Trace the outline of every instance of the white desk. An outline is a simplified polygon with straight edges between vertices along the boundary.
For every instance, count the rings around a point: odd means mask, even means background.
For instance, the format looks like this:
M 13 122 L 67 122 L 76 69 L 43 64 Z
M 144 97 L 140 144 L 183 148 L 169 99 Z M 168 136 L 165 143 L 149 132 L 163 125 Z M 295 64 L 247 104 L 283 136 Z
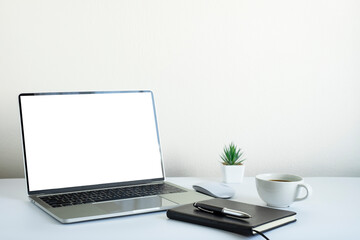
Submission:
M 35 206 L 27 199 L 25 183 L 25 179 L 0 179 L 0 239 L 4 240 L 13 239 L 99 239 L 122 239 L 126 240 L 135 239 L 173 239 L 204 239 L 208 240 L 217 239 L 264 239 L 260 236 L 248 237 L 214 229 L 167 219 L 165 212 L 161 212 L 132 216 L 101 220 L 65 225 L 61 224 Z M 271 240 L 290 239 L 359 239 L 360 215 L 360 178 L 304 178 L 313 188 L 313 196 L 307 200 L 295 203 L 288 209 L 297 212 L 297 222 L 288 225 L 265 233 Z M 257 195 L 254 178 L 246 178 L 242 184 L 230 184 L 238 191 L 233 199 L 253 204 L 265 205 Z M 189 188 L 192 184 L 208 179 L 190 178 L 170 178 L 167 180 Z

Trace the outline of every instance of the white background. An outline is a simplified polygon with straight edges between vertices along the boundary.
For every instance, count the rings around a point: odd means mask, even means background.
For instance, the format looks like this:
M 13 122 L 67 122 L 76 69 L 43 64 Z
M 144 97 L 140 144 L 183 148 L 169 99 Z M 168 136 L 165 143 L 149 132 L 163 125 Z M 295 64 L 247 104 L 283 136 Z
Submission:
M 161 154 L 159 148 L 152 102 L 150 93 L 114 93 L 110 94 L 23 96 L 21 101 L 23 112 L 24 134 L 26 141 L 26 151 L 29 185 L 29 191 L 70 187 L 106 183 L 162 178 Z
M 305 176 L 360 176 L 360 0 L 307 0 L 303 1 L 285 0 L 152 0 L 42 0 L 0 0 L 0 177 L 22 177 L 23 172 L 17 98 L 19 92 L 97 90 L 152 89 L 155 93 L 166 172 L 168 176 L 220 176 L 219 155 L 224 145 L 233 141 L 244 149 L 246 156 L 246 176 L 267 172 L 290 172 Z

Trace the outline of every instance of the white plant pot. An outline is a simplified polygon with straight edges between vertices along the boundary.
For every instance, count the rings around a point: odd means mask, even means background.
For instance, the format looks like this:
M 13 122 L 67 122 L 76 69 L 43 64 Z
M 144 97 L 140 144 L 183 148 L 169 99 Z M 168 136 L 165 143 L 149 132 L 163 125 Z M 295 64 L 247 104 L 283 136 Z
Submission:
M 223 165 L 222 163 L 223 181 L 223 182 L 228 183 L 241 183 L 243 180 L 244 175 L 245 167 L 244 165 Z

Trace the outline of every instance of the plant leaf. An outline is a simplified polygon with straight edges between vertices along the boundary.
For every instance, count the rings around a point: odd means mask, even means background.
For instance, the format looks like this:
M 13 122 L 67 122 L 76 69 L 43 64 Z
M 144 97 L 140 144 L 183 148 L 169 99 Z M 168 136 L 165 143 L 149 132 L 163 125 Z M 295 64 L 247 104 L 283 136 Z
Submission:
M 231 142 L 227 147 L 225 144 L 223 151 L 223 153 L 219 155 L 223 161 L 223 164 L 228 165 L 239 165 L 246 160 L 241 158 L 243 155 L 243 151 L 242 153 L 241 148 L 238 148 L 235 144 Z

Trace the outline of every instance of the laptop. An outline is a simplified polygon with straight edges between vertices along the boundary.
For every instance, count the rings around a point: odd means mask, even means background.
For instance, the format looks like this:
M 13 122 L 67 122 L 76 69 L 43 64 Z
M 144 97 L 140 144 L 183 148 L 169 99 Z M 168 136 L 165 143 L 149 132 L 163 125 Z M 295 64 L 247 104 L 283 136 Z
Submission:
M 165 210 L 180 205 L 208 199 L 210 197 L 188 189 L 166 182 L 160 143 L 153 93 L 149 91 L 103 91 L 100 92 L 23 93 L 19 95 L 19 100 L 23 147 L 23 152 L 28 195 L 31 202 L 62 223 L 69 223 Z

